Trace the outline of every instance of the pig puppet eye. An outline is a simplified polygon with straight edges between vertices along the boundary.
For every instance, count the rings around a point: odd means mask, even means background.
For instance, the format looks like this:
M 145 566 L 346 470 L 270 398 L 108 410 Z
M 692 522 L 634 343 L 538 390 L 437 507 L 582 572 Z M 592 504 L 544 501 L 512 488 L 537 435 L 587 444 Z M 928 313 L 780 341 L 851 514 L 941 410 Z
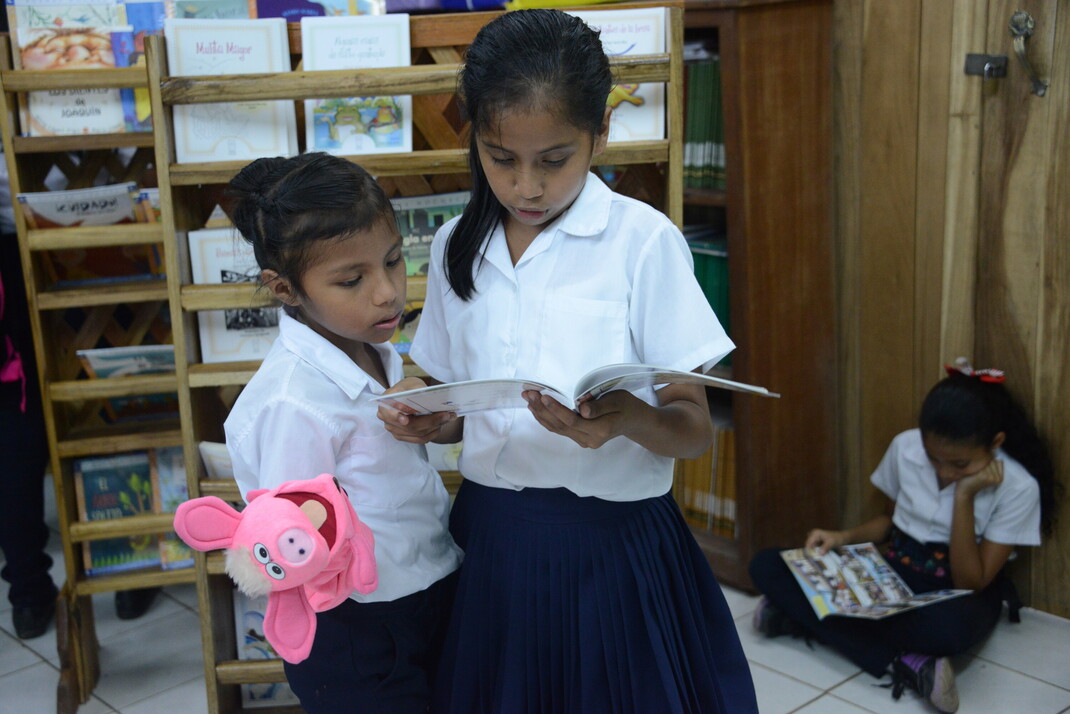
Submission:
M 266 564 L 271 562 L 271 557 L 267 547 L 259 543 L 254 544 L 253 552 L 254 556 L 259 563 Z

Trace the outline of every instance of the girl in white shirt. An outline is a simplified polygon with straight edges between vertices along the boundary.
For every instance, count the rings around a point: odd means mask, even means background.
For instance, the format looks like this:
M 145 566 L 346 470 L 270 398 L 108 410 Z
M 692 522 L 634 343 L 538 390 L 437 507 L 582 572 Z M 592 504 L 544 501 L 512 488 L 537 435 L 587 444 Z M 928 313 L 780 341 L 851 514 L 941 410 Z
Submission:
M 820 553 L 846 544 L 866 542 L 884 544 L 887 561 L 916 593 L 955 588 L 976 592 L 877 621 L 832 617 L 819 621 L 776 548 L 757 553 L 750 566 L 752 581 L 764 595 L 754 614 L 754 626 L 769 637 L 788 633 L 815 638 L 833 647 L 876 678 L 891 670 L 895 699 L 908 686 L 944 713 L 958 709 L 958 694 L 950 656 L 962 653 L 988 636 L 997 621 L 1004 598 L 1010 603 L 1012 622 L 1017 620 L 1018 601 L 1012 584 L 1001 571 L 1016 546 L 1040 546 L 1042 531 L 1050 532 L 1055 485 L 1051 460 L 1033 425 L 1005 387 L 999 370 L 974 370 L 963 359 L 931 390 L 921 406 L 919 427 L 896 435 L 870 480 L 886 497 L 886 513 L 848 530 L 812 530 L 805 546 Z
M 318 152 L 290 158 L 258 159 L 243 169 L 227 186 L 235 201 L 232 215 L 235 226 L 253 247 L 263 283 L 283 304 L 279 337 L 230 412 L 224 428 L 237 482 L 243 494 L 324 473 L 333 474 L 347 493 L 357 513 L 374 534 L 379 587 L 367 596 L 357 593 L 339 607 L 318 614 L 316 637 L 309 658 L 296 665 L 285 663 L 287 679 L 307 712 L 426 712 L 431 671 L 438 654 L 460 552 L 447 531 L 448 495 L 423 446 L 401 443 L 387 433 L 366 400 L 403 378 L 401 359 L 388 341 L 398 324 L 406 297 L 406 277 L 401 238 L 390 202 L 372 176 L 352 162 Z
M 431 711 L 469 714 L 508 712 L 660 713 L 756 711 L 753 684 L 725 598 L 670 494 L 674 457 L 698 457 L 711 443 L 712 428 L 703 388 L 670 384 L 639 396 L 616 390 L 574 411 L 535 391 L 525 393 L 530 408 L 488 411 L 451 419 L 449 415 L 411 416 L 382 407 L 379 413 L 398 439 L 417 442 L 464 440 L 459 465 L 465 478 L 451 515 L 451 530 L 466 554 Z M 472 124 L 469 159 L 474 192 L 465 213 L 439 230 L 433 245 L 427 298 L 410 354 L 434 379 L 445 382 L 496 377 L 532 378 L 570 390 L 582 373 L 607 363 L 642 362 L 684 370 L 709 368 L 733 348 L 697 283 L 686 243 L 669 219 L 647 205 L 615 193 L 590 172 L 593 158 L 607 146 L 610 112 L 605 103 L 614 81 L 597 32 L 571 15 L 552 9 L 510 11 L 485 26 L 468 49 L 458 91 Z

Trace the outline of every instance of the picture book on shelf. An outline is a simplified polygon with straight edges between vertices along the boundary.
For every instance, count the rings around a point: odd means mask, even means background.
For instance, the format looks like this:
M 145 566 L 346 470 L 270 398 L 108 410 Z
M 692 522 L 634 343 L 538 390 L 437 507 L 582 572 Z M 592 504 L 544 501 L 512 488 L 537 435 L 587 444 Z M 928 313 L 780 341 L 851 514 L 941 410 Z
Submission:
M 233 592 L 234 624 L 239 660 L 278 659 L 278 655 L 265 636 L 263 626 L 267 604 L 267 597 L 252 598 L 235 588 Z M 241 685 L 242 707 L 247 708 L 259 708 L 298 705 L 299 700 L 286 682 L 265 682 Z
M 443 384 L 373 397 L 372 402 L 383 403 L 407 412 L 421 414 L 450 411 L 460 415 L 493 409 L 526 407 L 527 403 L 522 396 L 522 391 L 537 390 L 552 397 L 564 405 L 572 408 L 589 399 L 596 399 L 607 392 L 620 389 L 637 392 L 667 383 L 697 384 L 767 397 L 781 396 L 764 388 L 713 376 L 640 364 L 612 364 L 593 370 L 582 376 L 571 392 L 536 381 L 514 378 L 473 380 Z
M 79 189 L 18 193 L 15 198 L 28 227 L 32 229 L 65 228 L 122 224 L 141 220 L 134 200 L 138 190 L 134 181 L 124 183 Z M 162 279 L 164 269 L 157 244 L 134 244 L 85 248 L 70 248 L 40 252 L 42 267 L 52 287 L 70 287 L 135 280 Z
M 426 276 L 429 268 L 431 243 L 437 230 L 450 219 L 460 214 L 470 199 L 471 191 L 459 191 L 446 193 L 407 197 L 390 198 L 393 206 L 403 241 L 403 252 L 406 262 L 406 276 Z
M 178 162 L 207 162 L 293 155 L 298 153 L 294 102 L 277 100 L 176 105 L 173 109 L 174 136 L 176 157 Z M 182 19 L 169 17 L 164 21 L 169 70 L 172 76 L 191 76 L 289 72 L 291 68 L 286 21 L 281 18 L 249 19 Z
M 664 7 L 600 10 L 571 10 L 567 12 L 580 18 L 593 28 L 600 30 L 600 38 L 607 56 L 656 54 L 666 52 L 666 36 L 668 24 L 668 10 Z M 611 116 L 609 142 L 665 139 L 665 85 L 660 83 L 626 84 L 614 85 L 606 102 L 614 110 Z
M 166 16 L 166 8 L 164 0 L 125 0 L 126 22 L 131 28 L 132 46 L 125 65 L 130 67 L 145 66 L 145 37 L 151 35 L 162 35 Z M 152 132 L 151 105 L 147 87 L 135 88 L 121 88 L 121 94 L 127 132 Z
M 165 0 L 166 17 L 170 18 L 189 19 L 248 19 L 257 17 L 255 0 Z
M 76 350 L 76 354 L 89 378 L 111 378 L 135 375 L 173 373 L 175 369 L 174 345 L 136 345 L 130 346 Z M 176 392 L 166 393 L 111 397 L 104 401 L 105 420 L 111 422 L 132 421 L 156 418 L 178 417 L 178 402 Z
M 216 480 L 234 479 L 233 467 L 230 455 L 224 442 L 199 441 L 198 447 L 205 469 L 206 474 L 209 479 Z
M 159 512 L 164 513 L 174 513 L 177 509 L 178 505 L 189 499 L 182 447 L 159 447 L 149 452 L 154 482 L 158 489 L 159 497 Z M 173 532 L 159 535 L 160 560 L 162 569 L 175 569 L 193 566 L 193 550 Z
M 279 309 L 274 307 L 250 307 L 197 312 L 201 351 L 201 361 L 205 363 L 263 359 L 278 334 Z M 194 230 L 188 233 L 192 276 L 194 284 L 256 282 L 260 272 L 251 247 L 232 227 Z
M 915 594 L 882 556 L 873 542 L 843 546 L 820 555 L 802 548 L 783 550 L 781 555 L 809 601 L 819 619 L 829 616 L 842 616 L 875 620 L 970 593 L 970 590 L 942 590 Z
M 72 27 L 62 26 L 40 27 L 19 27 L 14 35 L 17 45 L 16 53 L 21 70 L 66 70 L 126 67 L 133 48 L 132 28 L 128 25 Z M 27 92 L 24 134 L 37 137 L 45 136 L 119 133 L 127 131 L 121 93 L 119 89 L 86 87 L 77 89 L 56 89 Z
M 305 101 L 306 144 L 308 149 L 342 155 L 405 152 L 412 152 L 412 96 L 373 96 L 369 97 L 314 99 Z M 341 17 L 304 17 L 300 21 L 304 70 L 371 69 L 410 66 L 409 16 L 405 14 L 345 16 Z
M 73 467 L 75 488 L 79 519 L 83 521 L 107 520 L 151 513 L 155 510 L 157 495 L 153 488 L 149 455 L 145 451 L 111 456 L 84 458 L 75 461 Z M 87 541 L 82 544 L 84 569 L 88 575 L 98 575 L 160 565 L 158 538 L 155 534 Z

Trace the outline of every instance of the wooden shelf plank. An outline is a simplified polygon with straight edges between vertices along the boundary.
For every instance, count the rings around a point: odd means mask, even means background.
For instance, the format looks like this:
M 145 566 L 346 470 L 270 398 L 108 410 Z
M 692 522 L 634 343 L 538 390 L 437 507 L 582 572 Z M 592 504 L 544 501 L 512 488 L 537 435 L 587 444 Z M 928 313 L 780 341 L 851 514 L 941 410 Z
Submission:
M 154 146 L 154 136 L 152 132 L 131 132 L 116 134 L 70 135 L 60 136 L 32 137 L 12 136 L 12 146 L 16 153 L 49 153 L 73 151 L 88 151 L 105 149 L 134 147 L 138 148 L 143 147 L 148 148 Z
M 269 659 L 267 660 L 240 660 L 220 661 L 214 665 L 218 684 L 230 684 L 286 682 L 282 659 Z
M 153 514 L 137 515 L 105 520 L 72 522 L 68 529 L 69 537 L 72 542 L 81 542 L 142 535 L 151 535 L 172 532 L 174 528 L 174 514 Z
M 727 198 L 725 190 L 711 189 L 685 188 L 683 192 L 683 201 L 685 205 L 706 206 L 714 206 L 723 207 L 727 206 Z
M 87 577 L 78 581 L 76 585 L 76 593 L 80 596 L 88 596 L 100 593 L 139 588 L 158 587 L 191 583 L 196 581 L 196 570 L 193 566 L 184 568 L 165 570 L 157 568 L 134 570 L 116 574 Z
M 113 89 L 118 88 L 146 87 L 147 75 L 144 67 L 122 68 L 67 70 L 9 70 L 0 72 L 0 78 L 4 91 L 13 92 L 65 89 L 101 88 Z
M 202 479 L 199 483 L 201 495 L 212 495 L 227 501 L 235 501 L 239 502 L 243 500 L 236 482 L 232 479 Z
M 183 310 L 194 311 L 275 306 L 279 304 L 273 294 L 256 283 L 233 283 L 223 284 L 184 285 L 181 289 L 181 302 Z
M 69 227 L 65 228 L 32 229 L 27 232 L 27 243 L 31 251 L 62 250 L 161 243 L 163 239 L 163 231 L 161 225 L 154 223 L 128 223 L 117 225 Z
M 199 388 L 229 386 L 241 386 L 247 384 L 261 364 L 257 359 L 250 361 L 194 364 L 189 365 L 188 379 L 190 388 Z
M 459 65 L 448 64 L 357 70 L 330 70 L 185 77 L 166 77 L 161 80 L 160 93 L 165 105 L 176 105 L 245 101 L 322 99 L 361 96 L 447 94 L 455 91 Z M 623 82 L 664 82 L 670 80 L 669 57 L 665 54 L 611 57 L 609 62 Z
M 92 430 L 104 433 L 79 434 L 75 433 L 59 439 L 56 444 L 57 457 L 66 458 L 113 454 L 156 448 L 178 446 L 182 444 L 181 430 L 176 426 L 170 429 L 160 429 L 156 423 L 150 422 L 149 425 L 159 430 L 153 431 L 139 431 L 117 432 L 115 428 L 104 430 Z
M 439 149 L 418 151 L 404 154 L 373 154 L 345 157 L 357 163 L 376 176 L 403 176 L 460 173 L 468 173 L 467 149 Z M 648 164 L 668 160 L 669 140 L 660 140 L 610 143 L 605 151 L 595 159 L 595 165 L 613 165 Z M 171 164 L 169 168 L 172 186 L 188 186 L 206 184 L 223 184 L 233 178 L 248 162 L 221 161 L 206 163 Z
M 39 292 L 37 296 L 37 306 L 39 310 L 60 310 L 75 307 L 79 308 L 104 305 L 113 305 L 143 302 L 163 301 L 168 299 L 168 289 L 165 278 L 161 278 L 152 280 L 135 280 L 84 286 L 73 288 L 62 288 Z
M 175 392 L 178 388 L 178 380 L 174 372 L 169 374 L 139 375 L 98 379 L 91 379 L 55 382 L 48 385 L 49 397 L 54 401 L 71 401 Z

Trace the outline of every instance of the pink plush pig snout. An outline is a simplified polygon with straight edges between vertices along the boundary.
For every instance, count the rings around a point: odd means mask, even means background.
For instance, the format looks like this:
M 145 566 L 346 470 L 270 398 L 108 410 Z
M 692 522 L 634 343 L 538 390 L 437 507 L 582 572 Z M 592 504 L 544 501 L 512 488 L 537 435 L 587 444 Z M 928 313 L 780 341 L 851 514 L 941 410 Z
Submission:
M 312 555 L 315 544 L 313 538 L 305 531 L 297 527 L 288 529 L 281 534 L 277 542 L 277 548 L 280 555 L 286 562 L 295 565 L 303 565 Z

